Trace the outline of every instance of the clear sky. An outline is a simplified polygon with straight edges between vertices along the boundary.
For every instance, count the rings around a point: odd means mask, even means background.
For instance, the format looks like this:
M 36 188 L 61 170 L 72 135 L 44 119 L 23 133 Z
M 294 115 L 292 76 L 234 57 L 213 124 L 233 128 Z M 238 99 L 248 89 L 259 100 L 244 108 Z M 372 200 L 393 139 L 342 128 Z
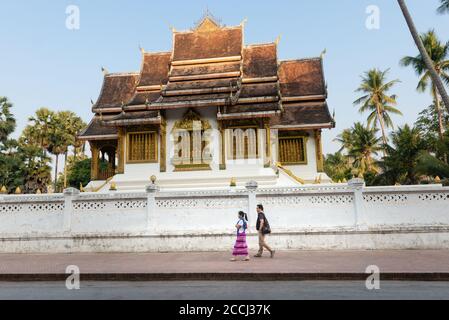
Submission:
M 103 65 L 111 72 L 139 71 L 141 59 L 139 45 L 147 51 L 171 51 L 172 39 L 169 25 L 181 30 L 192 28 L 207 8 L 226 25 L 237 25 L 246 17 L 245 44 L 270 42 L 282 35 L 278 54 L 280 60 L 317 56 L 326 48 L 325 73 L 329 91 L 329 107 L 336 112 L 337 127 L 333 130 L 324 132 L 324 153 L 335 152 L 339 147 L 333 140 L 337 134 L 354 122 L 366 119 L 366 115 L 360 115 L 352 104 L 357 96 L 354 91 L 360 83 L 360 74 L 372 67 L 391 68 L 390 78 L 399 78 L 402 82 L 393 90 L 399 97 L 399 107 L 405 116 L 394 118 L 396 124 L 413 123 L 419 112 L 431 103 L 430 95 L 416 93 L 417 78 L 412 70 L 400 67 L 399 60 L 405 55 L 415 55 L 417 51 L 395 0 L 285 0 L 255 1 L 229 0 L 223 1 L 201 0 L 197 1 L 91 0 L 42 0 L 36 1 L 14 0 L 0 0 L 0 96 L 7 96 L 14 104 L 13 111 L 19 121 L 16 136 L 25 125 L 28 117 L 38 108 L 43 106 L 58 110 L 73 110 L 87 122 L 92 117 L 90 100 L 96 100 L 100 91 L 103 76 L 100 70 Z M 449 40 L 449 15 L 440 16 L 436 14 L 438 0 L 408 0 L 409 7 L 421 32 L 434 28 L 443 41 Z M 80 30 L 70 30 L 66 28 L 66 9 L 67 5 L 77 5 L 80 10 Z M 380 8 L 380 30 L 370 30 L 365 27 L 367 16 L 366 9 L 371 4 Z

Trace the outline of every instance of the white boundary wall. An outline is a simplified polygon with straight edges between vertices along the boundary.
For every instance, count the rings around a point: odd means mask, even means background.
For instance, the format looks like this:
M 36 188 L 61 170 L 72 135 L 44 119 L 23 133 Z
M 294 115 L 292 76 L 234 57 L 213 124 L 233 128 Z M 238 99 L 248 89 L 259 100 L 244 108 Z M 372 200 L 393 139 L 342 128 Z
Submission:
M 146 191 L 138 193 L 80 193 L 75 189 L 67 189 L 64 194 L 0 196 L 0 252 L 37 252 L 41 253 L 62 252 L 134 252 L 204 250 L 229 250 L 233 246 L 236 217 L 239 210 L 250 212 L 250 226 L 252 233 L 249 238 L 250 249 L 257 249 L 257 241 L 254 228 L 256 203 L 262 203 L 273 230 L 268 241 L 277 249 L 399 249 L 449 248 L 449 189 L 439 185 L 383 187 L 364 187 L 363 181 L 354 178 L 349 184 L 304 186 L 304 187 L 257 189 L 257 184 L 249 184 L 246 189 L 204 191 L 158 192 L 154 186 L 149 186 Z

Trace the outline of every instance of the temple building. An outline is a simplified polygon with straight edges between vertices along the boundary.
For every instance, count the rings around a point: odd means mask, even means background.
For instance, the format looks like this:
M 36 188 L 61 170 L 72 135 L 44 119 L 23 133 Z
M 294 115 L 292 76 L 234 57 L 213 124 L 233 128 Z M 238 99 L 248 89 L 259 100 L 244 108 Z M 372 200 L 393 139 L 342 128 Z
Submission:
M 150 53 L 143 50 L 140 73 L 106 73 L 99 98 L 92 108 L 93 118 L 79 138 L 89 142 L 92 154 L 91 181 L 85 190 L 92 191 L 109 190 L 111 182 L 120 190 L 143 190 L 153 176 L 161 188 L 177 189 L 188 188 L 223 188 L 235 183 L 238 187 L 253 179 L 263 186 L 288 186 L 331 181 L 323 171 L 322 130 L 334 128 L 335 123 L 326 103 L 327 94 L 322 57 L 284 61 L 277 60 L 277 42 L 251 45 L 244 45 L 244 24 L 232 27 L 222 26 L 208 15 L 192 30 L 181 32 L 173 30 L 173 48 L 171 52 Z

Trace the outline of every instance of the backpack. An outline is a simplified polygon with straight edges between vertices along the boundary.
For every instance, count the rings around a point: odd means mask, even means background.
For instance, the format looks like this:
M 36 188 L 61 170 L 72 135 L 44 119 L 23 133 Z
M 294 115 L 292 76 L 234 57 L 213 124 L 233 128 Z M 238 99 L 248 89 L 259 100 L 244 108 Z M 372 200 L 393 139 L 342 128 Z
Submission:
M 267 235 L 265 234 L 270 234 L 272 232 L 271 229 L 270 225 L 268 221 L 268 219 L 267 219 L 265 214 L 263 214 L 264 218 L 264 225 L 262 230 L 262 234 Z

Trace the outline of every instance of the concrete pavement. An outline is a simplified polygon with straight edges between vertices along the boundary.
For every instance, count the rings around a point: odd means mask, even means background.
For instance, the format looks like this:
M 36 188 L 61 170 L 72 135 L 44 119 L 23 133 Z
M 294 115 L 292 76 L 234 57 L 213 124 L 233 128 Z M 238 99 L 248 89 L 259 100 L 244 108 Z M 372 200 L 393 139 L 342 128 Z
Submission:
M 74 265 L 80 269 L 82 279 L 103 281 L 112 280 L 128 281 L 187 280 L 352 280 L 366 279 L 366 267 L 373 265 L 378 266 L 383 280 L 449 280 L 449 250 L 398 250 L 396 251 L 289 251 L 277 252 L 275 259 L 270 259 L 268 255 L 260 259 L 253 258 L 248 262 L 229 262 L 230 254 L 225 252 L 152 253 L 142 254 L 55 254 L 51 255 L 35 254 L 0 254 L 0 281 L 40 281 L 65 279 L 67 266 Z

